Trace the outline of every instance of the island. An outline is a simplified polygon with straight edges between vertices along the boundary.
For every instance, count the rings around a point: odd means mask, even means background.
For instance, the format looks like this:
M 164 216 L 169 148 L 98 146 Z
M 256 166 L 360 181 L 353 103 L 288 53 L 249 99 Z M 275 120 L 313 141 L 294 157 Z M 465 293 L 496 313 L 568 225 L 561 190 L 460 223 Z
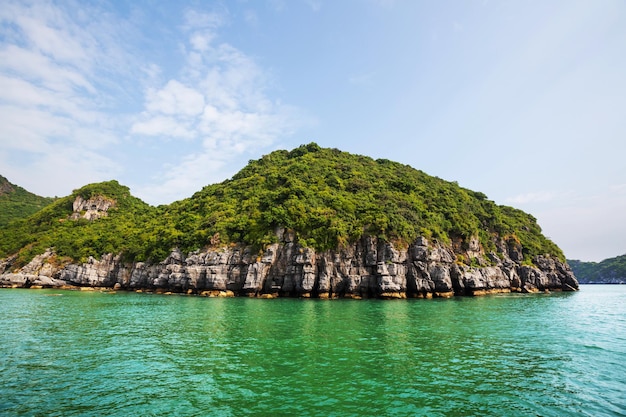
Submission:
M 116 181 L 85 185 L 68 196 L 55 199 L 33 214 L 16 218 L 0 228 L 0 286 L 31 288 L 96 288 L 222 296 L 342 298 L 426 298 L 513 292 L 575 291 L 580 287 L 560 248 L 542 234 L 535 217 L 512 207 L 497 205 L 485 195 L 396 162 L 348 153 L 310 143 L 289 151 L 280 149 L 251 162 L 229 180 L 206 186 L 189 198 L 155 208 L 131 195 L 130 190 Z

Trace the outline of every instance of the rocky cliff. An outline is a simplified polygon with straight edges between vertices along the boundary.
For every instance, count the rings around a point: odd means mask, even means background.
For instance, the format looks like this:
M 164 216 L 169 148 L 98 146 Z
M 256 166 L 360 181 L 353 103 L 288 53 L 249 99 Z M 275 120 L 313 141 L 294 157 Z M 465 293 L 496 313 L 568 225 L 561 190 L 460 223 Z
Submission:
M 115 207 L 115 200 L 101 196 L 96 196 L 85 200 L 82 196 L 77 196 L 72 206 L 73 210 L 73 214 L 69 218 L 73 220 L 81 219 L 93 220 L 107 216 L 107 212 L 111 207 Z
M 460 254 L 453 246 L 445 246 L 421 237 L 406 248 L 395 247 L 392 243 L 366 236 L 353 244 L 340 249 L 321 252 L 297 244 L 292 233 L 280 231 L 280 243 L 270 245 L 261 253 L 253 251 L 251 247 L 234 245 L 194 252 L 187 255 L 175 250 L 161 263 L 123 263 L 120 256 L 108 254 L 98 259 L 91 258 L 85 263 L 59 264 L 53 250 L 49 250 L 33 259 L 29 264 L 15 271 L 11 271 L 13 259 L 9 258 L 0 262 L 0 285 L 15 287 L 100 287 L 131 290 L 165 291 L 214 296 L 246 295 L 270 298 L 280 296 L 332 298 L 411 298 L 450 297 L 454 295 L 480 295 L 497 292 L 534 292 L 550 290 L 578 290 L 578 282 L 568 266 L 554 257 L 542 256 L 535 259 L 535 266 L 523 265 L 516 261 L 516 249 L 502 242 L 499 252 L 473 258 L 477 266 L 468 266 L 457 261 Z

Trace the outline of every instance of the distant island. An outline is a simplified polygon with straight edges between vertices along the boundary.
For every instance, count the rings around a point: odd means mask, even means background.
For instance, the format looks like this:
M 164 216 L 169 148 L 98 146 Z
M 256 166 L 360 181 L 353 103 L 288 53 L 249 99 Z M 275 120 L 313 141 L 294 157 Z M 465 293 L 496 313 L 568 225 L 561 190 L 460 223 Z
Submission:
M 445 297 L 503 292 L 575 291 L 579 285 L 560 248 L 543 235 L 534 217 L 520 210 L 495 204 L 484 195 L 396 162 L 351 154 L 312 143 L 290 150 L 278 150 L 251 162 L 229 180 L 205 187 L 189 198 L 155 208 L 131 195 L 129 189 L 115 181 L 87 185 L 62 198 L 41 201 L 43 208 L 17 211 L 0 229 L 0 285 L 7 287 L 103 288 L 223 296 L 243 295 L 270 298 L 281 296 L 333 298 L 370 298 Z M 6 181 L 5 188 L 19 189 Z
M 612 258 L 608 258 L 600 262 L 585 262 L 578 260 L 567 260 L 568 263 L 577 277 L 579 282 L 583 284 L 626 284 L 626 254 Z
M 0 228 L 5 226 L 13 220 L 28 217 L 54 201 L 53 198 L 42 197 L 34 194 L 17 185 L 10 183 L 5 177 L 0 175 Z

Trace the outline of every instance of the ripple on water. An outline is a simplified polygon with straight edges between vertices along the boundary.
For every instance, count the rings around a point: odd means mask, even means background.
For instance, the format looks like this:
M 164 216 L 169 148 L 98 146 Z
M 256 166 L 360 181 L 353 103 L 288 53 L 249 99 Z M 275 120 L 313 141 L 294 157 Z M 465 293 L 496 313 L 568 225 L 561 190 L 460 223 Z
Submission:
M 357 301 L 214 299 L 118 293 L 112 294 L 64 292 L 62 297 L 50 297 L 53 291 L 0 291 L 0 415 L 213 415 L 217 416 L 278 415 L 344 416 L 349 415 L 499 416 L 560 415 L 605 416 L 626 415 L 623 388 L 626 384 L 626 289 L 584 288 L 580 293 L 516 297 L 504 296 L 445 300 Z

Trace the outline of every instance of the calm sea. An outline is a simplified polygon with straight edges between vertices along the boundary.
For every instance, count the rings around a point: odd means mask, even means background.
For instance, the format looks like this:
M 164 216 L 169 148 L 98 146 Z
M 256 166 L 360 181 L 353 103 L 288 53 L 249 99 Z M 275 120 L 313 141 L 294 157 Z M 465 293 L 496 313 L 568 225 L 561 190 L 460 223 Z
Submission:
M 0 290 L 0 415 L 65 416 L 77 415 L 154 416 L 242 416 L 246 415 L 355 416 L 626 416 L 626 286 L 582 286 L 581 292 L 532 295 L 510 295 L 442 300 L 370 300 L 226 299 L 160 295 L 43 290 Z

